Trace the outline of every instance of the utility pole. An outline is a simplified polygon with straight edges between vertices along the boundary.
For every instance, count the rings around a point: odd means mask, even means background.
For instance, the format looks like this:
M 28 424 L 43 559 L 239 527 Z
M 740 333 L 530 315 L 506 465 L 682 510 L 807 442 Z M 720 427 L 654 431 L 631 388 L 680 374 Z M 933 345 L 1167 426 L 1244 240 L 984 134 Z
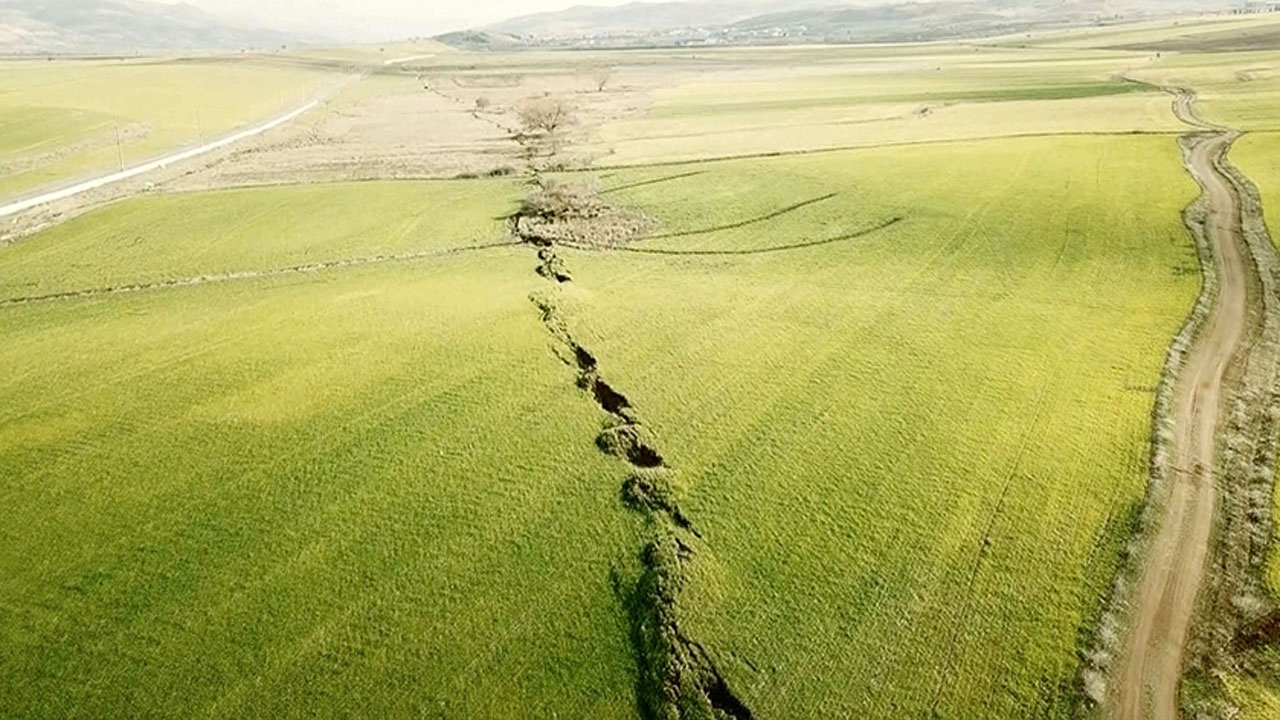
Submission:
M 118 124 L 113 124 L 117 149 L 118 161 L 120 171 L 124 171 L 124 166 L 121 141 Z

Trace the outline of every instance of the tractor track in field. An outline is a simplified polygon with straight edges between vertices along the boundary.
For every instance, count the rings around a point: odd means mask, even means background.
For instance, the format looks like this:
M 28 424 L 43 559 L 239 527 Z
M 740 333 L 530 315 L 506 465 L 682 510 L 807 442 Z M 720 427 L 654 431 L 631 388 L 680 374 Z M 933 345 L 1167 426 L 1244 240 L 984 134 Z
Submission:
M 37 295 L 21 296 L 0 299 L 0 308 L 28 305 L 47 302 L 125 294 L 245 280 L 315 273 L 342 268 L 402 262 L 453 255 L 473 251 L 518 245 L 518 242 L 504 241 L 493 243 L 402 253 L 345 258 L 269 269 L 232 271 L 158 280 L 154 281 L 75 289 Z
M 736 257 L 770 254 L 829 245 L 861 238 L 884 230 L 905 220 L 905 216 L 895 215 L 864 228 L 828 238 L 756 248 L 737 250 L 685 250 L 623 246 L 603 247 L 570 242 L 560 243 L 566 247 L 589 252 L 618 252 L 635 254 L 694 257 Z M 646 241 L 660 236 L 644 237 Z
M 1112 667 L 1104 713 L 1118 720 L 1173 720 L 1179 716 L 1179 691 L 1197 612 L 1216 612 L 1198 603 L 1215 555 L 1214 528 L 1219 516 L 1218 495 L 1234 479 L 1220 476 L 1217 453 L 1225 444 L 1225 406 L 1246 396 L 1239 369 L 1244 366 L 1271 367 L 1274 381 L 1274 344 L 1256 342 L 1273 301 L 1260 290 L 1270 287 L 1258 268 L 1274 268 L 1274 252 L 1269 243 L 1250 243 L 1245 233 L 1242 176 L 1231 169 L 1225 157 L 1241 133 L 1203 121 L 1195 114 L 1195 92 L 1179 88 L 1164 88 L 1174 96 L 1173 107 L 1179 119 L 1194 129 L 1182 139 L 1185 166 L 1203 192 L 1186 214 L 1187 225 L 1200 244 L 1205 283 L 1200 302 L 1184 333 L 1191 346 L 1183 348 L 1177 340 L 1170 356 L 1179 355 L 1167 407 L 1157 407 L 1157 426 L 1152 465 L 1152 483 L 1140 562 L 1127 595 L 1123 638 L 1116 664 Z M 1258 416 L 1262 407 L 1249 408 Z

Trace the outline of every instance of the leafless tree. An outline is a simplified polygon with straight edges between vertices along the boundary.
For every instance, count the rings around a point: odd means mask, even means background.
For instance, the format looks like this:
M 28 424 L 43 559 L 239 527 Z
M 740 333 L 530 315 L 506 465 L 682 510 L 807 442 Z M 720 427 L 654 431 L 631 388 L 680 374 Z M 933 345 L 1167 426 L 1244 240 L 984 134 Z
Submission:
M 613 77 L 614 69 L 609 66 L 600 66 L 593 69 L 591 73 L 592 80 L 598 92 L 602 92 Z
M 553 136 L 558 132 L 575 121 L 572 107 L 563 99 L 549 96 L 528 100 L 517 109 L 517 115 L 526 132 L 530 134 L 539 134 L 547 136 Z

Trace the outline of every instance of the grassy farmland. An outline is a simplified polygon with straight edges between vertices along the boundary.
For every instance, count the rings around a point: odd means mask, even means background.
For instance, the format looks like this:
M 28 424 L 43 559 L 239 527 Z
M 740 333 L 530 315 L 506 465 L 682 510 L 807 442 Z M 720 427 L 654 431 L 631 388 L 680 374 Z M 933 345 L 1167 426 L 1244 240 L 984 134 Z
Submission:
M 438 251 L 503 240 L 504 224 L 497 216 L 506 203 L 514 203 L 520 192 L 516 182 L 494 182 L 489 193 L 477 194 L 474 182 L 443 181 L 422 183 L 292 186 L 202 194 L 181 193 L 124 201 L 93 215 L 73 219 L 6 251 L 6 262 L 0 270 L 0 300 L 159 282 L 204 275 L 280 269 L 344 258 L 358 259 Z
M 737 222 L 814 195 L 839 195 L 765 223 L 641 243 L 645 249 L 762 250 L 780 238 L 826 238 L 900 213 L 902 223 L 859 241 L 748 259 L 576 254 L 571 318 L 660 435 L 713 551 L 688 596 L 696 633 L 762 717 L 927 708 L 1000 715 L 1030 703 L 1053 715 L 1067 711 L 1075 634 L 1095 610 L 1141 488 L 1149 397 L 1164 346 L 1197 286 L 1175 212 L 1189 194 L 1168 139 L 1078 139 L 1062 154 L 1060 141 L 1020 140 L 950 146 L 943 157 L 959 171 L 948 181 L 927 172 L 939 152 L 915 148 L 716 164 L 694 176 L 610 193 L 662 217 L 666 234 Z M 341 714 L 355 709 L 462 716 L 634 715 L 626 620 L 609 585 L 610 567 L 635 561 L 638 525 L 617 499 L 622 470 L 591 446 L 600 418 L 550 352 L 525 295 L 539 285 L 529 250 L 501 248 L 448 257 L 4 308 L 5 378 L 3 634 L 5 693 L 20 716 L 110 714 L 128 705 L 160 715 Z M 126 202 L 18 244 L 8 285 L 43 274 L 55 290 L 395 250 L 502 239 L 492 219 L 511 205 L 509 181 L 366 188 L 371 195 L 420 194 L 376 213 L 385 235 L 370 235 L 359 216 L 319 237 L 306 224 L 313 205 L 368 204 L 347 185 L 183 195 Z M 1140 168 L 1169 179 L 1164 202 L 1134 214 L 1116 178 Z M 139 220 L 177 230 L 121 247 L 122 231 Z M 602 179 L 618 188 L 675 172 L 640 169 Z M 412 210 L 425 201 L 477 209 L 460 217 Z M 98 250 L 106 268 L 73 268 L 67 256 Z M 890 661 L 864 665 L 890 636 L 898 641 Z M 222 212 L 227 201 L 263 211 Z
M 543 88 L 570 97 L 581 116 L 565 154 L 597 168 L 548 172 L 559 183 L 590 182 L 608 203 L 644 217 L 645 234 L 614 247 L 556 246 L 571 281 L 540 278 L 538 250 L 511 237 L 512 214 L 532 188 L 525 176 L 326 182 L 174 192 L 167 186 L 72 217 L 0 249 L 0 493 L 0 717 L 246 717 L 613 718 L 647 720 L 645 678 L 656 670 L 634 607 L 656 523 L 624 488 L 633 467 L 600 451 L 601 430 L 616 419 L 548 318 L 548 306 L 652 435 L 697 542 L 676 600 L 684 632 L 756 718 L 1076 718 L 1081 662 L 1141 507 L 1148 478 L 1153 399 L 1166 351 L 1202 284 L 1181 212 L 1197 192 L 1182 165 L 1169 95 L 1116 75 L 1197 87 L 1205 116 L 1250 130 L 1231 156 L 1261 186 L 1274 228 L 1280 200 L 1274 52 L 1167 53 L 1159 59 L 1145 45 L 1188 31 L 1152 25 L 925 46 L 559 53 L 464 53 L 425 43 L 308 50 L 292 61 L 0 63 L 0 163 L 40 162 L 0 176 L 0 196 L 112 164 L 103 133 L 130 124 L 150 128 L 126 147 L 132 159 L 192 140 L 197 109 L 205 135 L 273 114 L 283 93 L 300 101 L 333 78 L 334 65 L 430 55 L 345 87 L 328 110 L 297 122 L 318 138 L 279 134 L 243 154 L 271 165 L 271 148 L 307 145 L 288 177 L 299 182 L 344 171 L 321 155 L 350 131 L 362 177 L 377 177 L 376 134 L 401 123 L 459 133 L 419 147 L 500 154 L 513 104 Z M 1273 716 L 1279 684 L 1231 674 L 1221 682 L 1249 719 Z M 588 89 L 583 67 L 617 64 L 608 90 Z M 1218 20 L 1202 29 L 1214 34 L 1262 22 Z M 135 93 L 122 100 L 86 90 L 91 83 Z M 209 117 L 201 97 L 232 98 Z M 1280 553 L 1268 578 L 1280 596 Z
M 832 49 L 825 51 L 743 51 L 733 58 L 745 64 L 758 63 L 763 68 L 690 80 L 652 92 L 653 104 L 645 114 L 604 125 L 591 139 L 590 150 L 606 164 L 629 164 L 774 152 L 1039 134 L 1165 132 L 1179 129 L 1163 94 L 1113 78 L 1120 69 L 1147 61 L 1145 55 L 1129 52 L 1101 52 L 1025 51 L 983 47 L 929 47 L 914 55 L 880 55 L 871 49 Z
M 126 165 L 184 144 L 215 137 L 236 128 L 298 107 L 329 78 L 325 71 L 275 62 L 228 59 L 218 61 L 145 60 L 0 61 L 0 198 L 89 173 L 117 169 L 122 156 Z M 117 152 L 117 132 L 122 144 Z
M 839 195 L 777 218 L 736 229 L 642 243 L 641 247 L 685 251 L 763 249 L 785 239 L 828 239 L 900 214 L 902 223 L 862 239 L 776 254 L 699 256 L 574 254 L 567 263 L 592 294 L 575 306 L 593 347 L 653 425 L 689 487 L 690 513 L 701 520 L 715 559 L 702 569 L 692 606 L 703 641 L 714 645 L 761 717 L 872 716 L 1014 717 L 1070 715 L 1076 635 L 1096 610 L 1144 485 L 1151 392 L 1163 351 L 1197 288 L 1192 255 L 1177 218 L 1191 191 L 1168 139 L 1015 140 L 699 165 L 703 173 L 617 193 L 665 218 L 671 231 L 692 230 L 758 216 L 805 196 Z M 1123 179 L 1147 171 L 1164 194 L 1155 198 Z M 627 185 L 652 174 L 621 173 L 606 182 Z M 954 170 L 946 179 L 930 172 L 939 162 Z
M 3 319 L 5 377 L 0 458 L 4 582 L 0 588 L 0 691 L 9 717 L 196 716 L 219 717 L 343 715 L 553 716 L 631 717 L 630 652 L 609 584 L 610 564 L 628 556 L 635 530 L 619 511 L 609 463 L 586 442 L 597 418 L 569 392 L 524 296 L 536 284 L 523 252 L 502 249 L 445 258 L 6 309 Z M 290 217 L 262 215 L 237 227 L 254 237 L 279 237 Z M 170 219 L 219 199 L 194 196 L 166 207 Z M 472 183 L 473 198 L 494 197 L 494 186 Z M 202 242 L 196 231 L 177 238 L 193 250 Z M 328 187 L 330 203 L 348 196 L 347 187 Z M 166 272 L 190 272 L 176 253 Z M 244 249 L 244 267 L 262 261 Z M 423 231 L 423 247 L 440 243 Z

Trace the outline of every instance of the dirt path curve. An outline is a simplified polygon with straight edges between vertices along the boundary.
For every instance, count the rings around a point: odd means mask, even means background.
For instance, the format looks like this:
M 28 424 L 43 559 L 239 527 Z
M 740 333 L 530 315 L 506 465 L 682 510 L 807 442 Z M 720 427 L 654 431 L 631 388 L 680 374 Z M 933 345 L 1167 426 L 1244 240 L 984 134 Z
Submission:
M 1167 497 L 1132 602 L 1129 630 L 1112 682 L 1112 698 L 1108 715 L 1119 720 L 1172 720 L 1178 717 L 1178 694 L 1184 651 L 1199 589 L 1204 578 L 1215 514 L 1216 491 L 1214 477 L 1216 437 L 1227 369 L 1241 347 L 1248 330 L 1251 274 L 1257 272 L 1246 252 L 1241 226 L 1241 205 L 1233 185 L 1217 168 L 1216 161 L 1224 156 L 1240 133 L 1204 122 L 1194 112 L 1194 93 L 1178 90 L 1174 106 L 1180 119 L 1202 132 L 1191 137 L 1185 163 L 1211 205 L 1206 231 L 1219 275 L 1219 294 L 1181 371 L 1175 397 L 1174 430 L 1171 457 L 1174 470 Z

